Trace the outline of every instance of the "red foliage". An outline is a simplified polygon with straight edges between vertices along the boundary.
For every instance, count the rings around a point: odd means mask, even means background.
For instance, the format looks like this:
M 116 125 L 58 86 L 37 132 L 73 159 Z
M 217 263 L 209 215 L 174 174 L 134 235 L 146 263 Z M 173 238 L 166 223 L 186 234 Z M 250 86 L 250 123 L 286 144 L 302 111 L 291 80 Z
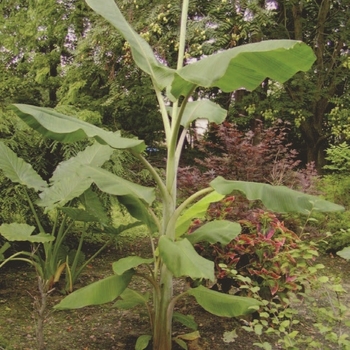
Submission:
M 255 130 L 245 133 L 239 130 L 234 124 L 225 121 L 222 125 L 211 124 L 207 137 L 196 144 L 199 154 L 195 161 L 195 165 L 179 169 L 178 180 L 178 186 L 183 195 L 189 195 L 204 187 L 217 176 L 222 176 L 226 179 L 267 183 L 275 185 L 283 185 L 305 191 L 311 187 L 312 179 L 316 174 L 314 166 L 310 163 L 306 170 L 298 171 L 299 163 L 298 154 L 287 141 L 288 131 L 288 123 L 279 120 L 271 127 L 264 129 L 261 122 Z

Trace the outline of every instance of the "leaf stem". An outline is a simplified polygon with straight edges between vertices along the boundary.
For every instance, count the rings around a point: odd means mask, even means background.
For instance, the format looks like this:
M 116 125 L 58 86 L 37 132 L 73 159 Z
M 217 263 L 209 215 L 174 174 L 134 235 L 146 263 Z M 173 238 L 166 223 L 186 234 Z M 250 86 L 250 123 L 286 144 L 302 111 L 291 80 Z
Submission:
M 29 259 L 25 258 L 23 258 L 17 257 L 25 253 L 23 252 L 19 252 L 12 255 L 6 259 L 0 264 L 0 268 L 6 264 L 7 262 L 12 261 L 23 261 L 28 263 L 35 267 L 36 265 L 36 263 Z M 28 254 L 28 255 L 32 256 L 29 254 Z
M 200 197 L 204 195 L 214 191 L 214 189 L 210 187 L 208 187 L 198 191 L 189 197 L 182 203 L 178 206 L 173 215 L 171 219 L 171 222 L 175 224 L 182 211 L 191 203 Z
M 171 132 L 170 123 L 167 110 L 164 102 L 164 98 L 160 90 L 157 88 L 155 83 L 153 83 L 154 88 L 156 93 L 156 95 L 160 109 L 160 110 L 162 117 L 163 123 L 166 139 L 170 139 Z
M 45 233 L 43 226 L 42 226 L 38 216 L 33 204 L 32 200 L 31 200 L 27 190 L 28 189 L 24 188 L 24 192 L 28 201 L 29 205 L 34 217 L 39 229 L 40 233 Z
M 182 9 L 181 22 L 180 27 L 179 48 L 178 55 L 177 68 L 178 70 L 182 68 L 183 66 L 184 55 L 185 51 L 186 33 L 187 20 L 188 14 L 189 0 L 183 0 Z
M 156 182 L 158 186 L 160 191 L 163 198 L 167 198 L 168 197 L 168 193 L 163 181 L 160 177 L 155 168 L 140 154 L 131 150 L 129 151 L 144 165 L 147 170 L 149 170 L 153 178 Z

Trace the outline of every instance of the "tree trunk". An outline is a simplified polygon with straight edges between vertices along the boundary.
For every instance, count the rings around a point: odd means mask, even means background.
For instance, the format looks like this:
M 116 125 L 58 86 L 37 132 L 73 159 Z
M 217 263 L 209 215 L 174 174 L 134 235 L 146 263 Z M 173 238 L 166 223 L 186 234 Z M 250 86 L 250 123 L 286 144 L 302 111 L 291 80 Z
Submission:
M 322 129 L 321 132 L 317 129 L 312 121 L 306 121 L 301 123 L 300 130 L 306 145 L 306 159 L 307 163 L 314 162 L 316 166 L 318 173 L 322 173 L 322 169 L 325 164 L 325 150 L 327 143 L 327 139 L 326 135 L 322 134 Z

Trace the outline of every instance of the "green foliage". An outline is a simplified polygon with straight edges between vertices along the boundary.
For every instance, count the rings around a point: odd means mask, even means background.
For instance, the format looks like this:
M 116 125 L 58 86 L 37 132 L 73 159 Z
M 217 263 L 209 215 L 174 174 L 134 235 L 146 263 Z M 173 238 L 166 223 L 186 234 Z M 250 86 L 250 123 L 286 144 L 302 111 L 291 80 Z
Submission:
M 338 145 L 332 145 L 326 150 L 327 154 L 326 159 L 331 163 L 323 168 L 325 169 L 334 171 L 338 173 L 347 174 L 350 172 L 350 146 L 345 142 L 342 143 Z
M 350 324 L 346 317 L 348 310 L 348 306 L 343 303 L 342 299 L 342 295 L 347 292 L 344 288 L 339 278 L 327 279 L 329 278 L 324 278 L 319 282 L 324 282 L 320 291 L 326 296 L 327 304 L 320 307 L 317 299 L 312 297 L 308 300 L 311 304 L 314 315 L 314 326 L 324 338 L 324 342 L 317 342 L 316 346 L 331 350 L 335 346 L 344 349 L 350 348 L 350 342 L 348 332 Z
M 86 19 L 87 6 L 82 0 L 61 3 L 51 0 L 44 3 L 34 3 L 30 1 L 23 1 L 11 0 L 0 3 L 1 15 L 0 19 L 1 29 L 0 34 L 3 50 L 1 62 L 5 69 L 1 69 L 2 77 L 1 81 L 5 83 L 1 88 L 1 96 L 2 102 L 14 102 L 29 103 L 53 106 L 57 103 L 57 90 L 63 78 L 61 71 L 61 63 L 69 63 L 72 51 L 76 45 L 76 41 L 84 32 L 87 24 Z
M 335 201 L 343 205 L 346 209 L 346 211 L 330 213 L 324 216 L 318 217 L 318 226 L 323 233 L 327 235 L 320 244 L 321 249 L 329 252 L 334 253 L 345 247 L 350 245 L 350 198 L 349 194 L 350 184 L 350 179 L 348 175 L 340 173 L 335 173 L 333 174 L 323 176 L 319 181 L 318 187 L 328 200 Z
M 90 146 L 84 151 L 77 154 L 77 156 L 59 164 L 50 180 L 49 184 L 41 178 L 39 174 L 26 162 L 9 149 L 4 143 L 0 142 L 1 155 L 0 160 L 0 168 L 6 177 L 14 183 L 18 183 L 22 188 L 36 225 L 32 226 L 25 223 L 19 223 L 1 224 L 0 229 L 1 235 L 10 241 L 27 241 L 34 244 L 43 243 L 43 255 L 37 247 L 33 248 L 33 253 L 20 252 L 6 259 L 0 266 L 11 260 L 24 260 L 35 267 L 39 276 L 44 282 L 44 292 L 48 292 L 58 281 L 65 267 L 67 270 L 65 291 L 72 291 L 74 283 L 85 266 L 101 251 L 106 247 L 106 243 L 85 263 L 81 250 L 88 223 L 97 223 L 115 235 L 119 234 L 118 230 L 109 226 L 109 219 L 105 210 L 96 194 L 89 189 L 92 181 L 85 181 L 78 175 L 78 170 L 86 164 L 101 166 L 111 155 L 113 151 L 108 146 L 96 145 Z M 33 188 L 37 194 L 36 205 L 44 207 L 49 211 L 47 222 L 52 221 L 51 234 L 44 230 L 33 201 L 27 192 L 27 188 Z M 68 250 L 64 243 L 65 238 L 72 228 L 75 222 L 80 222 L 84 223 L 77 248 L 73 250 Z M 63 207 L 66 203 L 71 201 L 78 197 L 80 204 L 85 209 L 74 207 Z M 127 229 L 135 225 L 131 225 L 122 228 Z
M 254 283 L 255 276 L 242 276 L 236 271 L 235 277 L 240 284 L 239 288 L 245 293 L 250 293 L 262 299 L 262 305 L 259 311 L 259 317 L 247 322 L 243 329 L 249 333 L 254 333 L 260 340 L 253 345 L 263 349 L 273 349 L 272 344 L 278 343 L 281 348 L 290 349 L 317 348 L 332 349 L 336 347 L 347 349 L 349 345 L 348 332 L 349 322 L 346 317 L 347 307 L 341 300 L 341 296 L 345 291 L 339 280 L 331 280 L 326 276 L 318 275 L 324 266 L 320 264 L 314 265 L 302 263 L 300 271 L 296 277 L 295 282 L 302 282 L 303 289 L 292 289 L 286 295 L 270 299 L 264 298 L 263 288 L 261 288 Z M 309 328 L 311 332 L 320 334 L 317 338 L 312 335 L 305 335 L 300 331 L 301 321 L 298 315 L 302 307 L 310 321 Z M 326 305 L 319 303 L 321 293 L 326 297 Z M 304 255 L 302 248 L 298 253 L 299 265 Z
M 349 111 L 350 107 L 349 102 L 349 97 L 345 94 L 336 98 L 332 99 L 332 108 L 329 113 L 328 118 L 330 122 L 332 135 L 334 136 L 336 140 L 350 140 L 349 119 Z

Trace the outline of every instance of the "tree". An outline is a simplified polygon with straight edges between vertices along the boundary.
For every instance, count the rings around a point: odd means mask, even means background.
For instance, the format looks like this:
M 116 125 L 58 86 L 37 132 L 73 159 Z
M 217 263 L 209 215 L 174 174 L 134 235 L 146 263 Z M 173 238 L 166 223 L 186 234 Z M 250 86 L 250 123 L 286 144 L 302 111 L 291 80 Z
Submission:
M 268 21 L 262 21 L 256 17 L 256 21 L 260 22 L 261 39 L 280 39 L 284 38 L 302 40 L 312 47 L 316 56 L 316 60 L 311 70 L 305 73 L 299 73 L 282 86 L 274 84 L 271 80 L 267 80 L 257 92 L 248 95 L 243 93 L 243 99 L 239 98 L 231 113 L 232 120 L 243 121 L 237 117 L 244 115 L 252 118 L 261 118 L 267 122 L 271 119 L 281 118 L 293 121 L 295 129 L 293 139 L 301 154 L 305 154 L 305 162 L 315 161 L 319 172 L 325 163 L 325 149 L 333 138 L 332 131 L 342 123 L 341 130 L 346 129 L 344 117 L 340 115 L 342 109 L 349 109 L 347 96 L 349 89 L 348 51 L 347 46 L 350 39 L 349 18 L 347 11 L 350 5 L 348 0 L 339 2 L 334 0 L 316 1 L 302 1 L 294 2 L 280 0 L 271 2 L 266 1 L 262 4 L 265 10 L 269 4 L 272 9 Z
M 89 23 L 86 21 L 87 5 L 81 0 L 73 0 L 65 1 L 51 0 L 42 2 L 6 0 L 0 3 L 1 12 L 0 21 L 0 38 L 1 46 L 0 55 L 2 82 L 0 86 L 2 103 L 10 102 L 24 102 L 53 107 L 57 104 L 57 91 L 62 81 L 62 67 L 69 63 L 77 41 L 85 32 Z

